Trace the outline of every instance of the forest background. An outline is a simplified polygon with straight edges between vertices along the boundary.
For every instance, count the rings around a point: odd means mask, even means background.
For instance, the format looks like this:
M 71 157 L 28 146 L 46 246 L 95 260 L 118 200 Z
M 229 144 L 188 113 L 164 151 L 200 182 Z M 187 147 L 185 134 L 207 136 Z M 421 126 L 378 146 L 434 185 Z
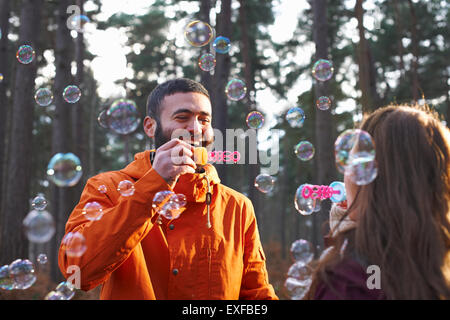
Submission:
M 264 126 L 258 130 L 257 148 L 279 157 L 279 167 L 273 191 L 262 194 L 254 185 L 255 176 L 268 169 L 260 163 L 216 165 L 223 183 L 245 194 L 254 204 L 259 228 L 267 259 L 270 281 L 281 299 L 290 299 L 283 285 L 292 259 L 289 251 L 292 241 L 306 239 L 312 243 L 317 255 L 323 250 L 323 241 L 330 202 L 323 201 L 321 211 L 308 216 L 299 215 L 294 205 L 295 190 L 303 183 L 326 184 L 343 179 L 334 163 L 334 141 L 343 130 L 356 127 L 364 114 L 389 104 L 415 103 L 427 104 L 439 113 L 443 122 L 450 124 L 450 35 L 448 27 L 450 0 L 357 0 L 335 1 L 244 0 L 140 1 L 63 0 L 0 0 L 0 264 L 8 264 L 20 257 L 35 261 L 38 254 L 46 253 L 50 262 L 38 269 L 38 284 L 22 292 L 0 292 L 0 299 L 42 299 L 62 278 L 57 266 L 57 252 L 68 216 L 77 202 L 87 179 L 101 172 L 121 169 L 133 159 L 134 154 L 149 148 L 150 144 L 141 127 L 127 135 L 119 135 L 99 125 L 97 116 L 119 98 L 131 99 L 136 103 L 143 121 L 147 96 L 158 83 L 177 77 L 186 77 L 202 82 L 211 93 L 214 120 L 213 127 L 225 133 L 226 129 L 247 129 L 245 118 L 250 111 L 258 110 L 266 116 Z M 199 55 L 212 50 L 210 45 L 199 48 L 188 45 L 183 38 L 183 28 L 196 18 L 209 23 L 217 34 L 230 38 L 232 47 L 228 54 L 217 54 L 215 72 L 204 72 L 198 66 Z M 22 221 L 31 209 L 31 200 L 41 192 L 49 202 L 48 210 L 55 220 L 56 233 L 47 244 L 30 243 L 22 230 Z M 81 181 L 73 187 L 58 188 L 48 180 L 46 170 L 50 157 L 59 152 L 72 152 L 80 158 L 83 170 Z M 311 73 L 312 64 L 320 58 L 329 59 L 334 65 L 333 78 L 325 82 L 316 82 Z M 230 101 L 224 93 L 226 82 L 236 77 L 245 81 L 248 93 L 242 101 Z M 66 10 L 75 4 L 89 19 L 82 32 L 68 29 L 67 21 L 73 12 Z M 309 161 L 298 160 L 293 147 L 302 140 L 310 141 L 315 146 L 315 156 Z M 286 120 L 286 112 L 293 107 L 301 107 L 307 117 L 302 128 L 292 128 Z M 36 58 L 29 66 L 18 63 L 15 52 L 24 43 L 35 48 Z M 45 108 L 34 102 L 34 93 L 41 87 L 50 87 L 54 94 L 53 103 Z M 81 100 L 74 104 L 65 102 L 61 94 L 68 84 L 76 84 L 82 91 Z M 330 96 L 332 107 L 324 111 L 315 106 L 319 96 Z M 98 299 L 98 288 L 89 293 L 77 292 L 76 299 Z M 278 141 L 273 140 L 274 130 L 280 133 Z

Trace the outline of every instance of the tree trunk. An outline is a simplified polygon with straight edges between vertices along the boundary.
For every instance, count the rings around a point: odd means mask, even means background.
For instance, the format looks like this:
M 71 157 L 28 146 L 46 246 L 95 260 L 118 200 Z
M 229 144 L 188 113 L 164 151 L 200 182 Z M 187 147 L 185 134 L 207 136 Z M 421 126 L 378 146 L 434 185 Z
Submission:
M 223 146 L 226 146 L 226 132 L 228 116 L 228 110 L 227 99 L 225 93 L 225 87 L 228 80 L 231 65 L 230 56 L 227 54 L 218 54 L 216 57 L 216 66 L 213 81 L 213 93 L 212 97 L 213 113 L 213 127 L 221 131 L 224 139 Z M 231 20 L 231 0 L 222 0 L 221 5 L 221 11 L 216 19 L 217 23 L 216 29 L 217 35 L 221 35 L 230 38 L 231 36 L 231 29 L 232 25 Z M 226 184 L 227 180 L 226 168 L 227 164 L 215 164 L 222 183 Z
M 200 5 L 199 19 L 209 24 L 210 24 L 211 0 L 201 0 Z M 211 95 L 212 89 L 212 80 L 213 78 L 212 73 L 214 72 L 209 72 L 201 71 L 201 82 Z
M 240 5 L 239 12 L 239 19 L 242 36 L 241 41 L 241 50 L 242 60 L 244 64 L 244 69 L 245 81 L 247 88 L 246 102 L 247 108 L 247 113 L 248 113 L 256 109 L 254 98 L 256 96 L 254 82 L 254 73 L 252 69 L 252 61 L 250 55 L 251 50 L 250 39 L 248 32 L 248 27 L 247 18 L 248 12 L 246 3 L 242 0 L 239 0 Z M 259 194 L 254 185 L 254 181 L 260 170 L 259 162 L 257 159 L 256 164 L 249 164 L 246 166 L 248 170 L 247 172 L 248 182 L 248 192 L 249 198 L 253 203 L 256 214 L 260 221 L 262 221 L 259 208 Z M 256 145 L 254 150 L 258 150 L 258 142 L 256 138 Z M 252 148 L 254 147 L 250 145 L 248 149 Z M 257 157 L 258 160 L 258 153 L 256 153 Z
M 408 0 L 409 7 L 410 11 L 411 21 L 411 41 L 413 58 L 411 64 L 412 89 L 412 97 L 414 101 L 418 101 L 419 97 L 420 83 L 419 84 L 418 70 L 419 48 L 419 42 L 417 26 L 417 19 L 412 1 Z
M 0 40 L 0 73 L 3 79 L 0 80 L 0 111 L 2 115 L 0 118 L 0 209 L 2 208 L 3 188 L 3 183 L 6 176 L 6 143 L 5 145 L 7 131 L 6 129 L 8 116 L 10 111 L 9 103 L 7 95 L 7 89 L 9 86 L 10 81 L 9 77 L 10 71 L 8 65 L 9 57 L 8 42 L 10 7 L 10 0 L 0 0 L 0 29 L 2 33 L 2 37 Z
M 359 77 L 359 85 L 362 93 L 361 100 L 362 108 L 363 112 L 369 112 L 374 110 L 378 106 L 376 89 L 375 70 L 373 65 L 373 61 L 368 42 L 365 36 L 365 30 L 363 22 L 364 17 L 363 0 L 357 0 L 355 7 L 355 15 L 358 21 L 359 38 L 358 55 Z
M 315 147 L 316 177 L 315 183 L 327 185 L 335 178 L 335 164 L 333 156 L 333 142 L 332 125 L 333 121 L 330 110 L 319 110 L 315 108 L 316 112 L 315 121 L 315 133 L 316 137 L 315 141 L 316 145 Z M 315 60 L 328 58 L 328 38 L 327 34 L 328 30 L 327 19 L 327 4 L 326 0 L 316 0 L 311 2 L 313 11 L 313 35 L 316 51 L 315 56 Z M 322 243 L 323 239 L 322 226 L 327 219 L 330 206 L 329 201 L 323 201 L 321 211 L 318 213 L 314 214 L 313 227 L 313 241 L 314 247 Z M 314 88 L 316 100 L 320 97 L 329 95 L 328 81 L 322 82 L 316 81 Z
M 54 83 L 56 112 L 53 120 L 52 139 L 52 155 L 62 152 L 65 153 L 72 151 L 71 120 L 71 110 L 75 106 L 66 102 L 63 98 L 62 94 L 65 87 L 73 83 L 71 72 L 71 65 L 73 49 L 72 39 L 66 24 L 67 15 L 66 10 L 70 4 L 68 0 L 63 0 L 59 2 L 56 15 L 57 19 L 57 24 L 55 48 L 55 62 L 56 70 Z M 73 208 L 73 187 L 58 187 L 52 184 L 52 207 L 55 219 L 56 230 L 50 257 L 52 280 L 59 281 L 61 274 L 58 267 L 58 260 L 57 255 L 60 242 L 64 234 L 67 219 Z
M 393 3 L 394 10 L 395 16 L 395 23 L 397 34 L 398 41 L 397 42 L 397 49 L 400 61 L 399 64 L 399 68 L 401 72 L 402 78 L 403 79 L 404 79 L 405 71 L 405 66 L 403 57 L 404 53 L 404 49 L 402 41 L 403 33 L 403 26 L 399 8 L 398 4 L 398 0 L 394 0 Z
M 87 162 L 86 145 L 86 133 L 84 129 L 84 113 L 86 98 L 83 93 L 80 99 L 72 108 L 72 128 L 74 147 L 74 152 L 80 159 L 82 166 L 85 166 Z M 77 69 L 75 77 L 75 83 L 80 89 L 84 93 L 87 88 L 83 83 L 84 75 L 84 53 L 85 49 L 84 40 L 84 35 L 82 32 L 78 32 L 75 45 L 75 58 Z M 86 175 L 83 175 L 79 183 L 74 188 L 76 198 L 80 197 L 84 185 L 86 181 Z M 78 0 L 76 2 L 80 9 L 80 14 L 83 15 L 83 8 L 84 0 Z M 88 90 L 94 90 L 96 89 L 90 88 Z
M 2 219 L 1 263 L 6 265 L 19 258 L 27 258 L 28 250 L 28 241 L 23 231 L 22 222 L 29 210 L 32 151 L 32 136 L 34 109 L 33 96 L 37 65 L 36 58 L 32 63 L 25 65 L 21 64 L 17 66 L 16 73 L 12 120 L 11 127 L 11 147 L 9 153 L 7 187 L 5 191 L 5 197 L 8 201 L 3 202 Z M 19 45 L 26 44 L 32 46 L 38 54 L 40 46 L 38 41 L 41 19 L 42 0 L 24 0 L 21 7 Z

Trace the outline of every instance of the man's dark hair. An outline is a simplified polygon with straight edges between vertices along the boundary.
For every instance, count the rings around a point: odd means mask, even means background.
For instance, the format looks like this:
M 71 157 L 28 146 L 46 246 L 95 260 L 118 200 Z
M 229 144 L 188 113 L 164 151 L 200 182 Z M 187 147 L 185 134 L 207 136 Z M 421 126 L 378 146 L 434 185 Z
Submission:
M 159 126 L 160 122 L 160 111 L 161 104 L 165 96 L 168 96 L 177 93 L 185 93 L 194 92 L 203 94 L 209 98 L 210 97 L 208 92 L 202 84 L 193 80 L 185 78 L 176 78 L 178 79 L 169 80 L 163 83 L 158 85 L 150 94 L 147 101 L 147 115 L 156 120 Z

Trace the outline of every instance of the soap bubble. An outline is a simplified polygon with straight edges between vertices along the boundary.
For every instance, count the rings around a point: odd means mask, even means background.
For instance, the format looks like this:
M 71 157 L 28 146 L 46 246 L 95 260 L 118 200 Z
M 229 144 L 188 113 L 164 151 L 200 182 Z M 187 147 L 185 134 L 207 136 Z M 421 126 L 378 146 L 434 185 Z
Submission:
M 47 201 L 43 195 L 39 194 L 32 200 L 32 207 L 37 210 L 43 210 L 45 209 L 47 205 Z
M 108 120 L 108 127 L 118 134 L 126 135 L 131 133 L 137 129 L 140 123 L 140 116 L 136 105 L 134 101 L 126 99 L 118 99 L 112 103 L 112 105 L 108 108 L 106 116 Z
M 291 296 L 292 301 L 293 300 L 302 300 L 305 296 L 306 294 L 309 290 L 309 286 L 304 286 L 302 282 L 296 278 L 288 277 L 285 282 L 285 287 L 288 291 Z
M 275 182 L 275 178 L 267 174 L 260 174 L 255 178 L 254 185 L 260 192 L 267 193 L 271 191 L 274 187 Z
M 198 64 L 201 69 L 202 70 L 207 72 L 211 71 L 215 68 L 216 64 L 216 59 L 214 55 L 210 53 L 204 53 L 199 59 Z
M 135 190 L 134 183 L 128 180 L 123 180 L 119 182 L 117 190 L 118 190 L 121 195 L 126 197 L 131 196 L 134 194 Z
M 321 200 L 317 198 L 318 199 L 313 199 L 313 212 L 319 212 L 321 209 Z
M 37 90 L 34 97 L 37 104 L 41 106 L 47 106 L 51 104 L 53 100 L 53 94 L 49 88 L 41 88 Z
M 86 218 L 87 219 L 91 221 L 96 221 L 101 219 L 104 213 L 103 210 L 102 206 L 97 202 L 93 201 L 94 202 L 88 202 L 84 207 L 82 211 L 82 213 Z
M 338 193 L 333 193 L 333 194 L 330 198 L 331 201 L 335 203 L 341 202 L 345 200 L 346 200 L 346 193 L 345 184 L 339 181 L 334 181 L 329 185 L 333 190 L 334 191 L 338 191 Z
M 373 140 L 368 132 L 358 129 L 350 129 L 343 132 L 337 139 L 335 143 L 335 159 L 338 170 L 349 177 L 356 185 L 366 185 L 372 182 L 376 177 L 378 172 L 375 157 L 375 149 Z
M 71 300 L 75 294 L 75 289 L 73 285 L 70 282 L 64 281 L 60 283 L 59 283 L 55 290 L 55 291 L 60 293 L 62 296 L 64 301 L 65 300 Z
M 294 148 L 295 153 L 299 159 L 303 161 L 307 161 L 312 159 L 315 153 L 315 149 L 313 145 L 309 142 L 307 141 L 301 141 L 301 142 L 297 144 Z
M 48 262 L 48 258 L 46 254 L 42 253 L 40 254 L 39 254 L 37 258 L 37 262 L 42 265 L 42 264 L 46 264 Z
M 49 241 L 53 236 L 55 232 L 55 223 L 53 218 L 51 214 L 45 210 L 43 211 L 31 210 L 23 220 L 23 226 L 27 237 L 30 242 L 39 243 L 44 243 Z
M 109 121 L 107 113 L 107 109 L 103 110 L 99 113 L 97 120 L 101 127 L 108 129 L 109 127 Z
M 242 80 L 238 79 L 231 79 L 227 84 L 225 90 L 226 95 L 229 99 L 234 101 L 238 101 L 244 98 L 246 94 L 247 90 L 245 83 Z
M 63 97 L 66 102 L 73 104 L 79 101 L 81 97 L 81 90 L 75 85 L 70 85 L 66 87 L 63 92 Z
M 81 163 L 78 157 L 72 153 L 56 153 L 51 159 L 47 167 L 47 174 L 50 180 L 54 183 L 59 187 L 70 187 L 76 185 L 79 181 L 82 175 L 82 170 Z
M 294 107 L 289 109 L 286 115 L 286 119 L 290 126 L 294 128 L 298 128 L 302 127 L 305 119 L 305 114 L 303 110 L 298 107 Z
M 258 129 L 262 127 L 264 123 L 264 118 L 263 114 L 257 111 L 253 111 L 249 113 L 246 118 L 246 122 L 249 128 L 254 129 Z
M 104 185 L 100 185 L 97 190 L 101 193 L 103 193 L 103 194 L 107 193 L 107 187 Z
M 362 152 L 358 152 L 358 154 L 352 157 L 351 156 L 350 165 L 346 169 L 346 174 L 355 184 L 360 185 L 366 185 L 371 183 L 377 176 L 378 171 L 377 167 L 376 162 L 371 154 Z
M 230 39 L 226 37 L 222 36 L 220 36 L 216 38 L 213 43 L 213 47 L 215 51 L 221 54 L 225 54 L 229 52 L 231 46 Z
M 29 288 L 35 283 L 36 279 L 35 270 L 34 266 L 32 262 L 28 260 L 17 259 L 9 265 L 9 273 L 14 282 L 14 289 L 20 289 L 24 290 Z
M 207 45 L 212 39 L 214 35 L 214 31 L 208 23 L 197 20 L 191 22 L 185 27 L 184 34 L 186 41 L 191 45 L 197 47 L 201 47 Z
M 10 275 L 9 269 L 9 265 L 5 265 L 1 267 L 0 268 L 0 288 L 6 290 L 10 290 L 14 289 L 14 281 L 12 277 Z
M 289 269 L 287 275 L 288 273 L 288 277 L 294 278 L 298 280 L 298 284 L 301 286 L 310 286 L 312 282 L 312 269 L 308 265 L 303 263 L 303 261 L 296 261 Z
M 65 300 L 63 294 L 60 292 L 55 291 L 51 291 L 45 296 L 44 300 Z
M 158 211 L 160 207 L 166 203 L 168 200 L 169 202 L 170 197 L 176 193 L 173 192 L 168 190 L 164 190 L 156 193 L 152 201 L 152 207 L 156 210 Z
M 314 258 L 313 246 L 310 242 L 304 239 L 298 239 L 291 244 L 291 248 L 290 249 L 291 255 L 294 261 L 298 262 L 301 264 L 306 265 L 310 263 Z
M 81 233 L 77 232 L 70 232 L 66 234 L 62 240 L 61 244 L 61 248 L 65 251 L 66 255 L 70 257 L 81 257 L 85 252 L 87 248 L 85 238 Z
M 331 100 L 329 97 L 325 96 L 320 96 L 316 102 L 316 105 L 319 109 L 324 111 L 329 109 L 331 106 Z
M 319 81 L 325 81 L 330 80 L 332 76 L 334 71 L 334 68 L 331 61 L 324 59 L 320 59 L 313 65 L 312 72 L 313 76 Z
M 298 212 L 303 215 L 309 215 L 313 213 L 316 205 L 314 199 L 310 198 L 304 198 L 302 195 L 302 191 L 306 184 L 303 184 L 297 188 L 294 201 L 295 207 Z
M 155 194 L 152 203 L 152 207 L 156 210 L 154 211 L 169 220 L 178 218 L 184 210 L 183 209 L 187 203 L 186 196 L 182 194 L 176 194 L 172 191 L 164 190 L 166 191 L 161 191 Z
M 33 48 L 31 46 L 27 45 L 24 45 L 20 46 L 16 54 L 16 57 L 19 62 L 23 64 L 28 64 L 32 62 L 34 60 L 35 56 L 35 52 Z

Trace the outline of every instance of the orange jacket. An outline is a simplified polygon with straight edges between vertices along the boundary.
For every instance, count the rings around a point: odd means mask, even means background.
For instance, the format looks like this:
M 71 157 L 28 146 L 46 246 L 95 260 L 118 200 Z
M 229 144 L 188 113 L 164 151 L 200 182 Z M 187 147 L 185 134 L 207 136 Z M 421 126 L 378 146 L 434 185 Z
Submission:
M 186 209 L 177 220 L 162 219 L 162 224 L 157 224 L 157 215 L 152 208 L 152 199 L 158 191 L 171 189 L 164 179 L 151 167 L 149 150 L 135 155 L 135 160 L 122 170 L 102 173 L 89 179 L 78 203 L 71 214 L 66 225 L 65 233 L 78 231 L 85 236 L 87 249 L 81 257 L 68 257 L 61 244 L 59 252 L 59 268 L 67 279 L 72 273 L 71 264 L 80 267 L 81 289 L 90 290 L 102 284 L 101 299 L 228 299 L 278 299 L 268 280 L 264 254 L 251 201 L 239 193 L 221 184 L 215 168 L 211 165 L 206 166 L 206 173 L 210 182 L 212 197 L 210 212 L 211 228 L 207 228 L 206 181 L 201 174 L 190 174 L 182 175 L 172 191 L 184 194 L 188 202 Z M 99 221 L 90 221 L 85 218 L 82 211 L 87 202 L 96 201 L 102 205 L 104 214 Z M 118 183 L 125 178 L 134 182 L 135 190 L 134 195 L 127 197 L 121 196 L 117 189 Z M 100 184 L 107 187 L 106 195 L 98 191 Z

